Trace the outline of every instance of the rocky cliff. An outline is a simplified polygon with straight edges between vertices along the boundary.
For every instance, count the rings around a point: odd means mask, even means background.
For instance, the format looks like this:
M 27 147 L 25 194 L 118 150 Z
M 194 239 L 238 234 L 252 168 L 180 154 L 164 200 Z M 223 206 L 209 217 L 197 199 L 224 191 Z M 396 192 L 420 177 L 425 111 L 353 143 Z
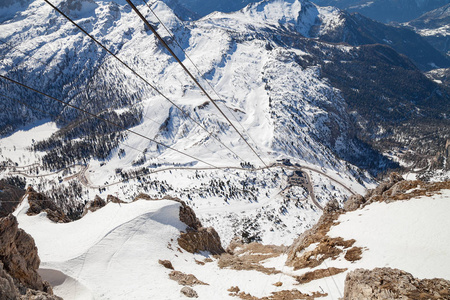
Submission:
M 421 280 L 413 277 L 411 274 L 397 269 L 385 268 L 376 268 L 371 270 L 358 269 L 347 274 L 345 283 L 344 300 L 395 299 L 450 299 L 450 281 L 442 279 L 425 279 Z
M 42 280 L 37 271 L 40 265 L 40 261 L 36 247 L 33 238 L 24 231 L 18 228 L 18 223 L 16 219 L 13 215 L 9 215 L 0 219 L 0 299 L 62 299 L 53 295 L 52 289 L 48 283 Z

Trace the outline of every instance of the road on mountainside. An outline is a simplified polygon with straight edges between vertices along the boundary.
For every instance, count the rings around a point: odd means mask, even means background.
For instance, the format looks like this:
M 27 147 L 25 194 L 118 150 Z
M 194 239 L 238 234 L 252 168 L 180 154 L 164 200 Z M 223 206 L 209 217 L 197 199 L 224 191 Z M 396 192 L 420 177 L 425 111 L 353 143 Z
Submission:
M 149 172 L 147 175 L 155 174 L 161 172 L 181 170 L 202 171 L 223 169 L 251 171 L 259 171 L 274 168 L 282 168 L 302 172 L 306 177 L 306 181 L 303 185 L 306 189 L 311 198 L 311 199 L 315 206 L 323 211 L 323 207 L 317 200 L 314 192 L 313 183 L 309 174 L 306 170 L 320 174 L 343 187 L 346 190 L 353 195 L 357 194 L 343 183 L 339 181 L 327 174 L 319 170 L 310 167 L 295 165 L 287 165 L 280 163 L 275 163 L 270 166 L 252 169 L 239 167 L 224 167 L 220 168 L 208 167 L 195 168 L 189 167 L 169 167 Z M 65 181 L 76 178 L 78 178 L 79 182 L 86 187 L 94 189 L 104 188 L 119 184 L 127 180 L 133 179 L 138 176 L 132 177 L 126 179 L 103 185 L 99 185 L 95 186 L 90 180 L 87 175 L 90 166 L 89 164 L 84 166 L 80 171 L 63 179 Z M 76 164 L 51 173 L 39 175 L 31 175 L 18 171 L 13 171 L 9 174 L 21 175 L 30 178 L 35 178 L 52 176 L 64 171 L 65 170 L 76 166 L 80 166 L 80 164 Z M 18 168 L 24 168 L 39 165 L 35 163 L 29 166 L 17 167 Z M 292 186 L 293 185 L 287 185 L 279 194 Z
M 8 174 L 11 175 L 18 175 L 23 176 L 29 178 L 39 178 L 57 175 L 57 174 L 74 167 L 79 166 L 81 165 L 79 164 L 76 164 L 69 166 L 53 172 L 45 174 L 43 174 L 31 175 L 23 172 L 27 171 L 31 171 L 31 169 L 19 171 L 9 171 Z M 17 167 L 12 167 L 16 169 L 19 168 L 24 168 L 32 166 L 37 166 L 35 167 L 41 166 L 37 163 L 34 164 L 29 166 Z M 78 172 L 68 177 L 72 178 L 77 176 L 80 173 Z
M 322 206 L 317 200 L 315 196 L 312 179 L 309 174 L 306 170 L 320 174 L 341 186 L 351 194 L 355 195 L 356 193 L 343 183 L 321 171 L 310 167 L 300 166 L 296 166 L 294 165 L 290 166 L 279 163 L 276 163 L 270 166 L 252 169 L 245 168 L 239 167 L 224 167 L 220 168 L 208 167 L 197 168 L 187 167 L 170 167 L 152 171 L 146 175 L 149 175 L 169 171 L 183 170 L 200 171 L 223 169 L 227 169 L 253 171 L 257 171 L 274 168 L 283 168 L 302 172 L 306 177 L 306 182 L 304 187 L 306 188 L 310 196 L 313 203 L 317 207 L 321 210 L 323 210 Z M 78 176 L 80 183 L 89 188 L 104 188 L 116 185 L 121 183 L 127 180 L 133 179 L 136 177 L 131 177 L 124 180 L 120 180 L 109 184 L 101 185 L 94 186 L 86 175 L 87 170 L 88 172 L 89 165 L 88 165 L 78 173 Z M 291 186 L 288 186 L 278 193 L 280 194 Z

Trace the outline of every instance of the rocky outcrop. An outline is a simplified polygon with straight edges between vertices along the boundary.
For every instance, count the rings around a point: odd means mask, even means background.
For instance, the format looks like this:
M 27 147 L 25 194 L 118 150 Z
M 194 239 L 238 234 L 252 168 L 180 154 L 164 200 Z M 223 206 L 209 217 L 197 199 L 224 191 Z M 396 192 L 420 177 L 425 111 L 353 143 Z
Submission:
M 181 221 L 187 225 L 189 227 L 196 230 L 200 229 L 202 226 L 201 222 L 197 218 L 195 213 L 192 208 L 187 205 L 186 204 L 186 203 L 180 200 L 177 201 L 181 203 L 181 205 L 179 215 Z
M 214 228 L 210 227 L 206 228 L 202 227 L 197 230 L 192 230 L 185 233 L 182 232 L 178 239 L 178 243 L 180 247 L 187 251 L 191 253 L 197 253 L 201 251 L 205 251 L 209 252 L 214 255 L 221 254 L 225 252 L 221 244 L 220 238 L 218 234 Z
M 351 196 L 344 205 L 342 210 L 336 201 L 330 201 L 324 209 L 323 214 L 316 225 L 302 234 L 297 238 L 289 249 L 286 264 L 297 269 L 308 267 L 314 267 L 320 265 L 324 259 L 329 258 L 336 259 L 339 255 L 345 251 L 344 255 L 344 259 L 352 262 L 361 259 L 363 253 L 363 249 L 356 247 L 351 248 L 354 241 L 345 241 L 339 238 L 331 238 L 326 235 L 342 213 L 359 209 L 375 202 L 384 202 L 389 203 L 394 201 L 405 200 L 421 196 L 430 196 L 438 192 L 443 189 L 450 189 L 450 181 L 427 183 L 418 180 L 414 181 L 410 181 L 404 180 L 398 173 L 392 173 L 387 180 L 374 189 L 368 191 L 365 196 L 357 195 Z M 319 244 L 314 249 L 306 251 L 307 247 L 315 243 Z
M 25 192 L 24 190 L 9 183 L 5 180 L 3 178 L 0 182 L 0 217 L 5 217 L 9 214 L 13 212 L 20 202 Z
M 357 300 L 406 299 L 450 299 L 450 281 L 442 279 L 426 279 L 420 280 L 414 277 L 409 273 L 397 269 L 385 268 L 376 268 L 373 270 L 358 269 L 347 274 L 344 293 L 344 300 Z
M 174 270 L 174 268 L 172 264 L 169 260 L 160 260 L 157 262 L 166 268 L 169 269 Z
M 379 202 L 384 202 L 389 203 L 400 200 L 406 200 L 421 196 L 429 196 L 443 189 L 450 189 L 450 181 L 444 182 L 431 182 L 429 183 L 418 180 L 411 181 L 405 180 L 397 173 L 392 173 L 387 181 L 383 182 L 377 187 L 374 189 L 368 190 L 365 196 L 358 195 L 354 195 L 348 198 L 343 207 L 345 211 L 353 211 L 364 207 L 372 203 Z
M 61 223 L 67 223 L 72 221 L 64 212 L 61 208 L 56 205 L 53 201 L 44 195 L 35 191 L 32 187 L 28 187 L 27 190 L 26 195 L 28 198 L 28 202 L 30 206 L 26 214 L 31 216 L 39 214 L 42 212 L 46 212 L 48 218 L 54 222 Z
M 8 216 L 0 219 L 0 258 L 1 262 L 0 275 L 0 299 L 61 299 L 52 295 L 52 290 L 49 284 L 43 281 L 37 271 L 39 267 L 40 261 L 33 238 L 24 231 L 18 228 L 18 223 L 16 219 L 12 214 Z
M 198 298 L 198 295 L 196 291 L 189 287 L 183 287 L 180 291 L 182 294 L 189 298 Z
M 356 194 L 358 195 L 353 195 L 348 198 L 343 207 L 345 211 L 353 211 L 361 207 L 366 201 L 366 200 L 362 195 Z
M 352 247 L 355 241 L 351 240 L 347 241 L 341 238 L 330 238 L 327 235 L 331 227 L 338 218 L 344 211 L 340 209 L 336 200 L 331 200 L 325 207 L 322 215 L 317 224 L 310 229 L 306 231 L 297 238 L 289 249 L 286 265 L 292 266 L 296 269 L 300 269 L 308 267 L 312 268 L 320 265 L 325 259 L 330 258 L 335 259 L 348 248 Z M 306 251 L 310 245 L 315 243 L 319 244 L 313 249 Z
M 272 245 L 264 245 L 254 242 L 246 244 L 237 238 L 232 240 L 227 249 L 227 253 L 220 255 L 218 262 L 218 266 L 221 268 L 228 268 L 236 270 L 254 270 L 268 275 L 281 273 L 280 271 L 273 267 L 265 267 L 264 262 L 271 258 L 278 257 L 286 252 L 287 247 Z
M 319 279 L 331 276 L 347 271 L 347 268 L 343 268 L 343 269 L 331 267 L 332 268 L 323 269 L 319 269 L 309 272 L 306 273 L 300 276 L 296 276 L 295 278 L 299 284 L 303 284 Z
M 121 200 L 117 197 L 112 195 L 108 195 L 107 198 L 106 202 L 108 203 L 113 202 L 111 203 L 123 204 L 127 203 Z
M 192 274 L 186 274 L 182 272 L 178 271 L 173 271 L 169 274 L 169 278 L 177 282 L 181 285 L 187 286 L 202 285 L 208 285 L 208 284 L 199 280 Z
M 86 215 L 89 212 L 94 212 L 99 209 L 105 206 L 106 205 L 106 201 L 101 198 L 100 196 L 96 195 L 94 199 L 94 200 L 88 202 L 84 207 L 82 217 Z
M 223 253 L 226 251 L 222 248 L 220 237 L 214 228 L 210 227 L 207 228 L 203 227 L 201 223 L 196 216 L 192 208 L 188 206 L 185 202 L 175 198 L 170 198 L 170 199 L 178 202 L 181 204 L 179 214 L 180 220 L 187 225 L 186 232 L 182 232 L 178 239 L 178 243 L 181 248 L 191 253 L 197 253 L 201 251 L 207 251 L 214 255 L 218 255 Z

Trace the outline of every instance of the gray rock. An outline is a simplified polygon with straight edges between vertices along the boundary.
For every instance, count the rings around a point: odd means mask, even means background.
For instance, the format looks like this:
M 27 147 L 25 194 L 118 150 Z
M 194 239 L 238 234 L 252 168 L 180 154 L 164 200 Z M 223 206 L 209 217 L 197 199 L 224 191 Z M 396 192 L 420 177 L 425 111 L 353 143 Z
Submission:
M 198 295 L 196 291 L 189 287 L 183 287 L 180 292 L 186 296 L 186 297 L 193 298 L 198 298 Z

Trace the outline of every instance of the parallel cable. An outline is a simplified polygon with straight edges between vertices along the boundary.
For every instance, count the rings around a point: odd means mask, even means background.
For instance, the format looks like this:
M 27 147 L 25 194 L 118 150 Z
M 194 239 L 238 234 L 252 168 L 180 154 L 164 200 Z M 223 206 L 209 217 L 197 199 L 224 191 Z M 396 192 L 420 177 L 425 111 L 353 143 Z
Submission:
M 241 160 L 244 161 L 241 157 L 227 146 L 213 133 L 208 131 L 205 126 L 204 126 L 194 119 L 186 112 L 179 106 L 165 95 L 153 84 L 152 84 L 141 75 L 138 73 L 116 55 L 112 52 L 96 39 L 64 13 L 54 5 L 48 0 L 43 0 L 70 22 L 101 47 L 103 49 L 112 56 L 139 78 L 147 84 L 166 100 L 168 101 L 175 107 L 183 113 L 186 117 L 190 119 L 211 136 L 216 140 L 222 144 L 226 149 L 232 153 Z
M 10 97 L 6 95 L 0 93 L 0 96 L 11 100 L 12 101 L 19 103 L 29 108 L 29 109 L 38 111 L 43 113 L 49 116 L 51 116 L 55 118 L 57 118 L 60 116 L 55 115 L 32 106 L 22 101 L 15 98 Z M 119 141 L 118 144 L 129 148 L 141 154 L 142 152 L 143 154 L 143 150 L 138 149 L 134 147 Z M 47 174 L 45 175 L 40 175 L 39 177 L 54 175 L 55 174 Z M 25 177 L 30 175 L 22 175 L 25 176 Z M 54 173 L 58 173 L 60 172 L 56 172 Z
M 31 59 L 35 60 L 43 65 L 50 67 L 50 64 L 43 61 L 39 59 L 35 58 L 29 54 L 19 49 L 11 43 L 4 41 L 0 38 L 0 42 L 20 52 Z M 17 102 L 24 105 L 32 110 L 35 110 L 45 114 L 47 114 L 57 120 L 63 117 L 62 114 L 58 115 L 53 115 L 36 108 L 32 107 L 26 103 L 22 101 L 3 95 L 4 97 L 8 98 L 13 101 Z M 78 120 L 76 126 L 80 125 L 91 118 L 91 116 L 88 116 L 82 120 Z M 161 124 L 150 118 L 146 115 L 143 115 L 142 117 L 160 125 Z M 123 145 L 139 152 L 142 153 L 142 151 L 126 144 L 120 143 Z M 106 58 L 98 67 L 95 72 L 98 72 L 99 68 L 106 62 Z M 112 108 L 107 109 L 99 112 L 95 115 L 100 115 L 105 112 Z M 84 91 L 87 95 L 89 88 L 89 82 Z M 206 150 L 213 154 L 215 153 L 204 146 Z M 90 100 L 84 105 L 86 106 L 95 99 Z M 71 103 L 73 99 L 67 102 Z M 218 155 L 223 159 L 222 155 Z M 64 110 L 67 106 L 62 109 Z
M 191 63 L 197 71 L 197 72 L 202 79 L 206 82 L 214 93 L 218 98 L 220 100 L 224 102 L 225 102 L 223 99 L 215 89 L 212 84 L 206 78 L 202 73 L 198 67 L 193 61 L 177 40 L 175 36 L 158 16 L 148 3 L 147 0 L 142 0 L 156 18 L 158 21 L 164 28 L 171 37 L 178 47 L 183 53 L 185 56 Z M 256 148 L 257 148 L 257 144 L 245 128 L 234 114 L 231 109 L 226 106 L 225 104 L 225 107 L 228 111 L 233 117 L 247 135 L 252 142 L 254 143 Z
M 4 76 L 0 74 L 0 78 L 2 78 L 18 85 L 53 100 L 66 105 L 79 111 L 117 127 L 123 130 L 136 135 L 149 141 L 153 142 L 158 145 L 171 150 L 178 153 L 190 158 L 208 165 L 212 167 L 219 168 L 207 162 L 197 158 L 191 155 L 171 147 L 146 136 L 109 120 L 96 115 L 76 106 L 53 97 L 35 89 L 24 84 Z
M 200 89 L 220 112 L 226 120 L 233 128 L 252 151 L 267 168 L 267 165 L 260 156 L 249 143 L 235 126 L 225 114 L 222 110 L 212 98 L 206 91 L 198 81 L 186 67 L 183 63 L 178 57 L 171 49 L 168 45 L 157 32 L 151 24 L 145 18 L 131 1 L 132 0 L 126 0 L 127 2 L 141 19 L 148 28 L 154 33 L 157 38 L 164 46 L 180 65 L 183 69 Z M 49 0 L 44 0 L 47 2 Z

